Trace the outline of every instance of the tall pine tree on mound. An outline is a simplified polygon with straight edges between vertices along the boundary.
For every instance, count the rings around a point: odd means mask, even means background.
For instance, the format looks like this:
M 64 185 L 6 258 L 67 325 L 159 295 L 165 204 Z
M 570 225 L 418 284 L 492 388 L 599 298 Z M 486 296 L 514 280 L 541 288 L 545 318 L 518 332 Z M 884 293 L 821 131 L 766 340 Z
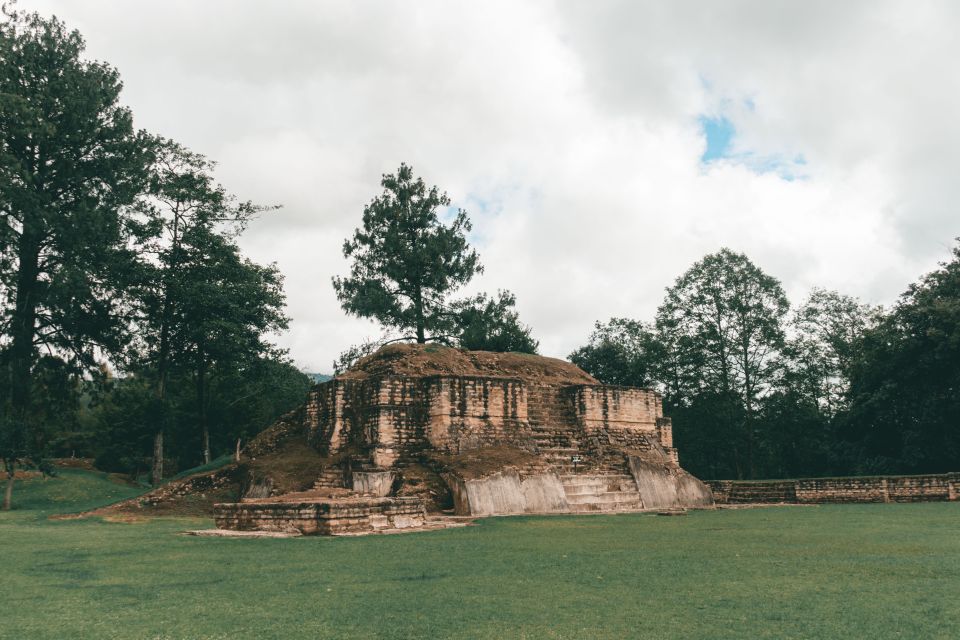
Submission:
M 421 178 L 414 178 L 412 167 L 402 163 L 397 173 L 382 176 L 383 193 L 365 207 L 361 226 L 343 245 L 344 256 L 352 261 L 349 277 L 333 277 L 333 285 L 344 310 L 351 315 L 375 319 L 388 331 L 400 333 L 399 339 L 371 341 L 348 348 L 334 364 L 335 372 L 342 372 L 360 357 L 371 353 L 384 343 L 401 340 L 413 340 L 421 344 L 432 341 L 478 350 L 536 352 L 538 344 L 531 336 L 530 328 L 520 323 L 515 307 L 516 297 L 508 291 L 500 291 L 495 299 L 484 294 L 453 301 L 450 296 L 483 270 L 476 252 L 469 246 L 466 236 L 472 228 L 466 212 L 459 208 L 447 225 L 440 220 L 439 211 L 450 207 L 450 198 L 435 186 L 428 188 Z
M 342 247 L 345 257 L 354 259 L 347 278 L 335 277 L 333 283 L 338 298 L 346 311 L 357 316 L 374 318 L 386 327 L 402 331 L 412 330 L 418 343 L 450 337 L 453 328 L 453 316 L 448 296 L 483 270 L 477 254 L 467 243 L 466 235 L 472 228 L 466 212 L 459 209 L 449 225 L 443 225 L 438 216 L 438 209 L 450 206 L 450 198 L 435 186 L 428 188 L 421 178 L 414 178 L 412 168 L 402 163 L 396 174 L 385 174 L 380 182 L 385 191 L 364 208 L 362 225 Z

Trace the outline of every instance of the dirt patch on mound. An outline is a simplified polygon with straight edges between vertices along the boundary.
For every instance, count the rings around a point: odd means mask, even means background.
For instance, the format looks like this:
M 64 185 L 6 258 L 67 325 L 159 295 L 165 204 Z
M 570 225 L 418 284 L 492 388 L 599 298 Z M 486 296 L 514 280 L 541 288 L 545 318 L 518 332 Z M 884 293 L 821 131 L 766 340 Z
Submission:
M 337 377 L 346 380 L 357 380 L 385 376 L 399 376 L 412 377 L 438 375 L 498 377 L 503 378 L 516 378 L 551 384 L 598 384 L 597 380 L 570 362 L 531 354 L 470 351 L 443 346 L 399 343 L 385 346 L 372 355 L 362 358 L 350 370 Z
M 302 436 L 298 438 L 290 438 L 284 441 L 268 454 L 247 459 L 240 464 L 245 486 L 269 480 L 270 493 L 273 495 L 305 491 L 311 488 L 317 479 L 321 469 L 339 463 L 338 459 L 323 456 L 307 444 Z
M 305 432 L 303 424 L 303 406 L 279 417 L 273 424 L 262 431 L 249 442 L 243 449 L 243 455 L 253 458 L 264 456 L 280 450 L 288 443 L 303 438 Z
M 233 463 L 216 470 L 204 472 L 169 482 L 140 496 L 83 514 L 108 517 L 125 515 L 144 516 L 212 516 L 215 503 L 239 501 L 253 483 L 266 483 L 271 494 L 280 494 L 307 490 L 311 488 L 321 468 L 332 464 L 331 459 L 323 457 L 306 443 L 303 438 L 286 434 L 281 437 L 268 439 L 271 452 L 261 456 L 245 458 L 239 463 Z M 281 427 L 270 435 L 279 436 L 282 431 Z

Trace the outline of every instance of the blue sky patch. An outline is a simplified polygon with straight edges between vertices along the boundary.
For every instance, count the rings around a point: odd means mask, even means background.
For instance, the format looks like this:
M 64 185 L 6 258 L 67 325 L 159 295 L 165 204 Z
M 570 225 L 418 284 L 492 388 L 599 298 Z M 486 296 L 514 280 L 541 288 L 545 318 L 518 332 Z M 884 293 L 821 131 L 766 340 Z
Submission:
M 725 160 L 731 163 L 742 165 L 757 174 L 774 173 L 784 180 L 790 181 L 806 178 L 803 168 L 807 163 L 802 153 L 790 158 L 782 154 L 759 155 L 751 151 L 734 150 L 734 139 L 736 135 L 736 127 L 727 117 L 722 115 L 713 117 L 703 115 L 698 118 L 706 145 L 700 160 L 702 165 L 706 166 L 716 161 Z M 748 105 L 752 108 L 752 102 Z
M 699 121 L 706 140 L 706 148 L 701 158 L 701 162 L 706 163 L 718 159 L 730 156 L 732 141 L 736 129 L 731 121 L 722 116 L 714 118 L 700 116 Z

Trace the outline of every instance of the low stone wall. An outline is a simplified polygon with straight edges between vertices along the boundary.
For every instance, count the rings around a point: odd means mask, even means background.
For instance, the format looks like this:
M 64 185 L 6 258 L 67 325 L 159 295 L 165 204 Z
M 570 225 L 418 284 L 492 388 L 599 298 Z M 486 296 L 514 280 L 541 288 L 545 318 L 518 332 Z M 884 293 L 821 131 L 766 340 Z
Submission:
M 706 481 L 711 490 L 716 504 L 782 503 L 796 503 L 796 480 L 776 481 L 724 481 Z
M 938 501 L 960 501 L 960 473 L 911 476 L 886 476 L 819 478 L 767 481 L 708 481 L 717 504 L 775 503 L 817 504 L 822 503 L 872 503 Z
M 289 502 L 271 501 L 216 504 L 214 508 L 215 523 L 218 528 L 245 531 L 297 531 L 306 535 L 337 535 L 374 532 L 392 529 L 414 528 L 424 526 L 426 519 L 424 504 L 419 497 L 365 498 L 361 497 L 316 501 Z

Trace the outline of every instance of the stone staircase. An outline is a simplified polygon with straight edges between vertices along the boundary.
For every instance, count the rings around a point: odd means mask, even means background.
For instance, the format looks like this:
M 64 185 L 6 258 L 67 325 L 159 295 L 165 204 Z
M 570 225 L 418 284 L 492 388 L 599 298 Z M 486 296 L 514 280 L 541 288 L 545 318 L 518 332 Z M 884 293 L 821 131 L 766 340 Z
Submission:
M 334 466 L 323 468 L 313 486 L 313 490 L 318 490 L 334 488 L 346 488 L 343 470 L 340 467 Z
M 542 457 L 561 473 L 573 472 L 585 468 L 586 458 L 574 465 L 573 460 L 575 456 L 583 458 L 575 432 L 565 429 L 549 428 L 533 426 L 533 440 Z
M 618 473 L 586 473 L 584 474 L 564 474 L 560 475 L 567 501 L 572 512 L 602 512 L 635 511 L 644 507 L 634 479 L 629 475 Z

